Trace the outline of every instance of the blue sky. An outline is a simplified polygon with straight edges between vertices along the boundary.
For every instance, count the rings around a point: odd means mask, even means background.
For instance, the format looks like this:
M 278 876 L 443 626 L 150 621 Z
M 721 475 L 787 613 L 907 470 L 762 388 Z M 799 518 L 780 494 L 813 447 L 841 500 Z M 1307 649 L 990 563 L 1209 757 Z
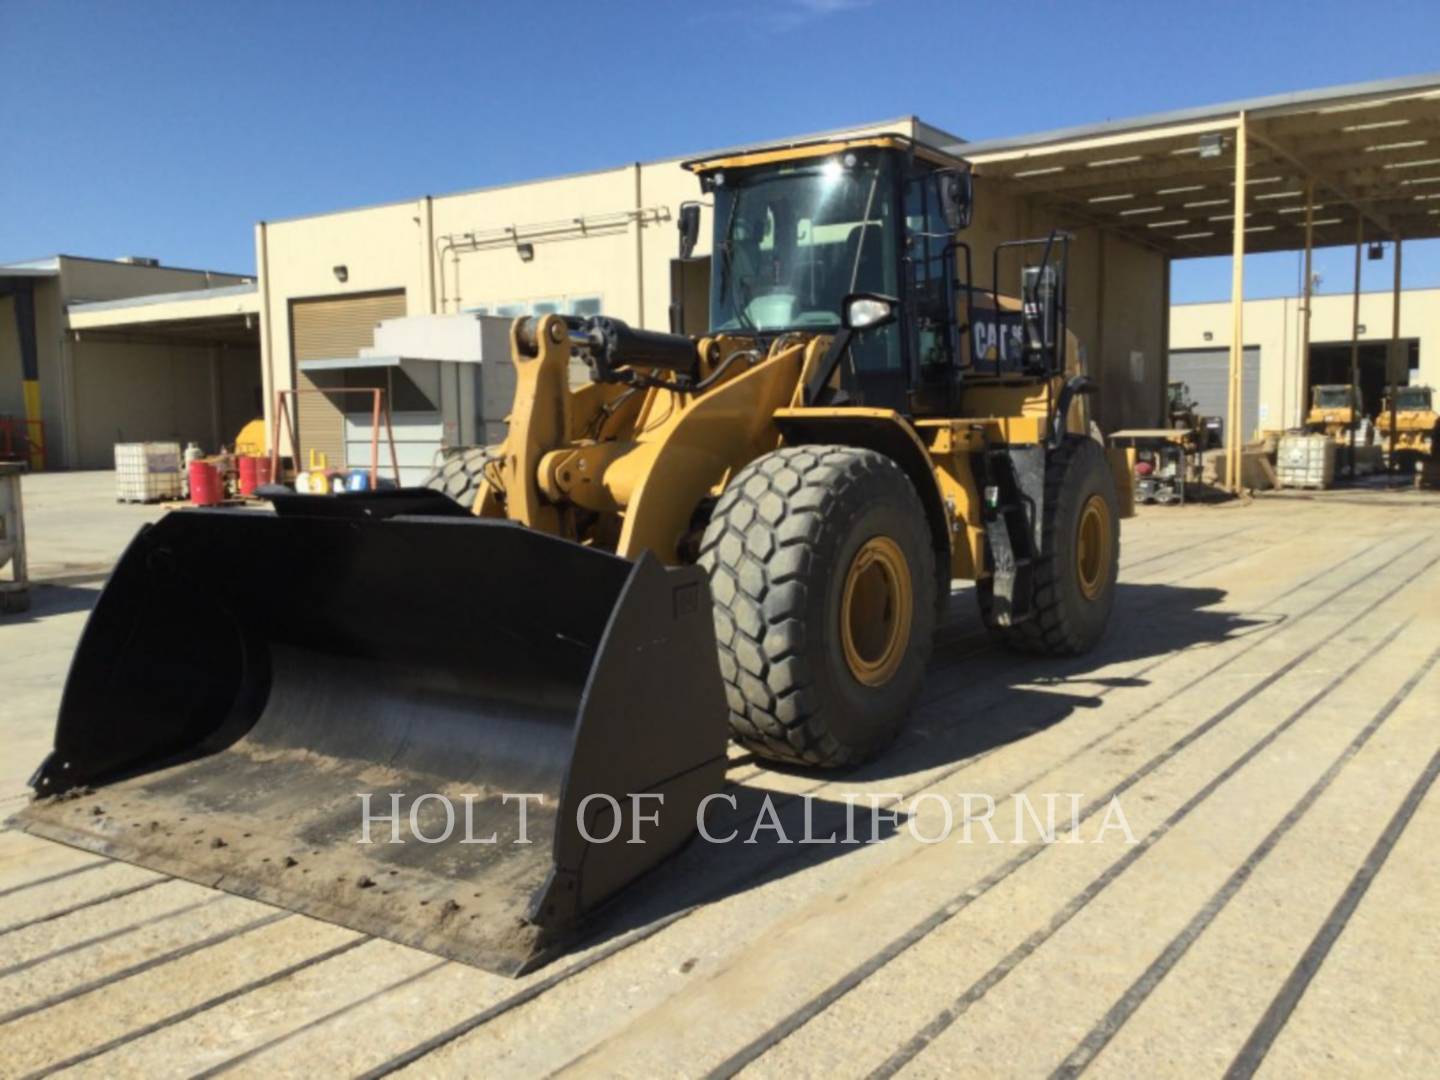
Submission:
M 253 222 L 600 167 L 913 113 L 967 138 L 979 139 L 1326 85 L 1421 73 L 1440 67 L 1440 5 L 1433 0 L 1265 2 L 1034 2 L 1024 5 L 966 0 L 709 0 L 701 2 L 392 2 L 108 2 L 0 0 L 0 262 L 62 252 L 103 256 L 144 253 L 177 265 L 253 271 Z M 1228 295 L 1228 259 L 1177 263 L 1173 278 L 1177 301 Z M 1247 259 L 1248 295 L 1294 293 L 1299 277 L 1296 255 Z M 1440 285 L 1440 241 L 1411 244 L 1404 255 L 1406 286 Z M 1336 248 L 1316 258 L 1325 292 L 1350 289 L 1352 251 Z M 1389 287 L 1388 260 L 1365 264 L 1364 288 Z

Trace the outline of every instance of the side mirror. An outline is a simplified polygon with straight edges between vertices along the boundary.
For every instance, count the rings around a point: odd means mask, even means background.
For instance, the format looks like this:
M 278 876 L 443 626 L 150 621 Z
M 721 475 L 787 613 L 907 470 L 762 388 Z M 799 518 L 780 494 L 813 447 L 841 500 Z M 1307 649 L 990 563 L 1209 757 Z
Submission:
M 947 227 L 952 233 L 961 231 L 969 226 L 973 209 L 973 180 L 969 170 L 943 170 L 937 174 L 938 194 L 941 212 Z
M 678 219 L 679 241 L 679 254 L 681 259 L 687 259 L 691 257 L 698 240 L 701 215 L 701 203 L 691 201 L 680 205 Z
M 842 304 L 842 325 L 847 330 L 858 331 L 887 325 L 897 319 L 899 302 L 894 298 L 868 293 L 854 293 L 846 296 Z

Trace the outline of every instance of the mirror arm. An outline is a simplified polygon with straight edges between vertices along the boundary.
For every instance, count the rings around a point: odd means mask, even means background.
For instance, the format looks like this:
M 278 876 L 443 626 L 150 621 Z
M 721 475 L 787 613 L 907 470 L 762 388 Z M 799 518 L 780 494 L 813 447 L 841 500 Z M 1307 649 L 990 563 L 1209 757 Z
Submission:
M 846 327 L 840 329 L 832 338 L 829 346 L 805 387 L 803 401 L 806 406 L 814 406 L 818 401 L 820 395 L 833 377 L 841 359 L 849 347 L 856 331 Z

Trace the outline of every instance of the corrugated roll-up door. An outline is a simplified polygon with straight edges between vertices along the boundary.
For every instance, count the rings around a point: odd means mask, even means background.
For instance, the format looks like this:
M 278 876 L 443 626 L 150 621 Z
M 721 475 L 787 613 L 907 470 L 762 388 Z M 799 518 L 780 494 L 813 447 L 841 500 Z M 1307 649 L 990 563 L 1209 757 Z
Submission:
M 1172 351 L 1169 356 L 1169 380 L 1187 383 L 1200 415 L 1208 417 L 1221 417 L 1225 424 L 1225 431 L 1229 430 L 1228 393 L 1229 349 Z M 1259 424 L 1260 350 L 1258 346 L 1251 346 L 1244 349 L 1242 376 L 1243 441 L 1252 439 Z
M 406 294 L 402 291 L 291 301 L 292 348 L 298 376 L 297 386 L 303 390 L 347 385 L 344 372 L 332 371 L 313 377 L 297 368 L 303 361 L 354 358 L 361 349 L 373 345 L 374 328 L 381 320 L 406 315 Z M 344 395 L 300 394 L 298 398 L 298 468 L 307 468 L 311 450 L 324 454 L 330 467 L 346 466 Z

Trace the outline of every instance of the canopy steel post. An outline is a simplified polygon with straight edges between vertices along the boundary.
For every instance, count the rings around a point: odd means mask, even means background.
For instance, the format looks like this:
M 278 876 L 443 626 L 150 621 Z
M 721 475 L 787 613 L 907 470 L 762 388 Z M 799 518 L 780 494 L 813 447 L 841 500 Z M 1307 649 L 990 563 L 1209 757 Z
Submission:
M 1360 296 L 1364 218 L 1357 215 L 1352 300 L 1352 329 L 1349 376 L 1351 403 L 1351 420 L 1348 427 L 1347 475 L 1353 480 L 1356 474 L 1355 451 L 1360 408 L 1358 382 Z
M 1398 439 L 1397 412 L 1398 370 L 1401 366 L 1400 339 L 1402 241 L 1398 232 L 1394 237 L 1394 260 L 1392 294 L 1392 331 L 1387 363 L 1389 402 L 1389 448 L 1387 458 L 1387 474 L 1391 479 L 1395 475 Z
M 1313 260 L 1314 178 L 1307 178 L 1306 185 L 1304 266 L 1302 330 L 1300 353 L 1300 392 L 1298 405 L 1302 427 L 1309 407 L 1310 389 L 1309 369 L 1313 288 Z
M 1172 284 L 1172 259 L 1168 254 L 1161 257 L 1163 261 L 1161 321 L 1161 376 L 1159 388 L 1159 413 L 1160 423 L 1156 426 L 1169 427 L 1168 407 L 1168 386 L 1170 379 L 1170 311 Z
M 1230 492 L 1239 494 L 1241 487 L 1242 409 L 1243 403 L 1242 380 L 1244 348 L 1243 309 L 1246 197 L 1247 141 L 1246 113 L 1241 112 L 1235 129 L 1234 218 L 1232 250 L 1232 326 L 1230 348 L 1226 468 L 1225 486 Z

